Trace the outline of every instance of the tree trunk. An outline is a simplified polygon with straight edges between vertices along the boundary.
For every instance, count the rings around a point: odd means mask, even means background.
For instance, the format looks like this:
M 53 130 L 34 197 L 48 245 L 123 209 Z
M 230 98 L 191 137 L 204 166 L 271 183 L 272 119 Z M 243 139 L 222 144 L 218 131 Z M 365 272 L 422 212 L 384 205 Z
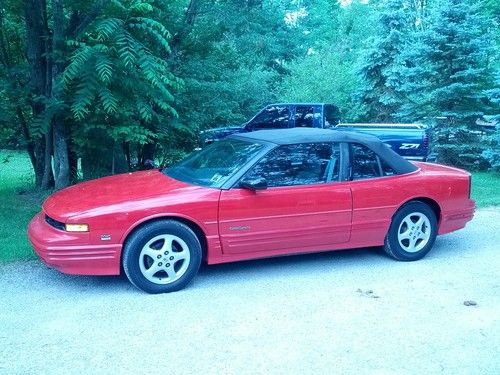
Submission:
M 154 161 L 155 157 L 156 143 L 147 143 L 142 146 L 142 149 L 140 161 L 140 169 L 150 169 L 154 168 Z
M 20 105 L 16 105 L 16 111 L 21 127 L 22 132 L 26 142 L 26 146 L 27 150 L 33 168 L 35 171 L 36 165 L 35 146 L 33 141 L 31 138 L 26 120 Z
M 54 159 L 54 168 L 55 188 L 60 189 L 69 186 L 70 182 L 69 151 L 68 148 L 68 133 L 66 129 L 66 124 L 64 120 L 64 114 L 59 112 L 54 115 L 53 123 Z M 52 0 L 53 22 L 52 57 L 52 97 L 56 98 L 60 95 L 59 90 L 56 86 L 57 81 L 64 70 L 64 27 L 63 0 Z
M 173 64 L 177 63 L 178 55 L 180 52 L 181 45 L 184 39 L 192 30 L 194 26 L 196 20 L 199 14 L 199 10 L 201 2 L 200 0 L 190 0 L 185 12 L 184 23 L 181 29 L 173 35 L 172 39 L 170 43 L 171 51 L 169 61 Z
M 123 142 L 122 146 L 123 148 L 123 152 L 124 152 L 127 164 L 128 171 L 132 170 L 131 169 L 131 161 L 130 150 L 130 146 L 129 142 Z
M 52 126 L 50 126 L 47 132 L 44 137 L 44 142 L 45 144 L 43 157 L 44 163 L 43 162 L 44 167 L 42 181 L 42 186 L 46 189 L 54 187 L 54 176 L 52 168 L 53 141 L 53 137 Z M 42 158 L 42 156 L 39 157 Z
M 70 184 L 74 184 L 78 182 L 78 156 L 76 152 L 74 150 L 74 145 L 72 141 L 72 140 L 71 136 L 68 141 L 69 142 L 68 149 L 69 149 L 68 154 L 69 158 L 70 178 Z
M 49 37 L 47 28 L 46 11 L 46 0 L 25 0 L 24 7 L 26 30 L 26 48 L 27 58 L 30 69 L 30 80 L 29 84 L 32 95 L 31 101 L 31 105 L 34 118 L 40 116 L 46 108 L 40 98 L 46 96 L 47 80 L 47 41 Z M 51 138 L 43 135 L 30 140 L 33 143 L 33 151 L 35 159 L 35 181 L 38 188 L 46 189 L 50 187 L 51 175 L 50 163 L 46 166 L 46 160 L 47 144 L 51 144 Z M 28 144 L 30 142 L 29 131 L 23 132 Z
M 69 153 L 68 154 L 67 136 L 64 122 L 61 117 L 61 115 L 56 115 L 54 118 L 53 137 L 54 153 L 54 173 L 55 187 L 57 190 L 69 186 L 70 182 Z

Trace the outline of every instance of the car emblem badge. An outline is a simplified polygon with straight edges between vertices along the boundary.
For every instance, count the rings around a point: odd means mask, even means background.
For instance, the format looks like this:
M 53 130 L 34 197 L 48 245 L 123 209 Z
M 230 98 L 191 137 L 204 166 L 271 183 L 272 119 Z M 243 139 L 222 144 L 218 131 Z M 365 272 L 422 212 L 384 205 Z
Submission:
M 250 227 L 248 226 L 238 226 L 234 227 L 229 227 L 229 230 L 234 231 L 239 231 L 250 230 Z
M 101 240 L 103 241 L 107 241 L 111 240 L 111 235 L 107 234 L 103 234 L 102 236 L 101 234 Z

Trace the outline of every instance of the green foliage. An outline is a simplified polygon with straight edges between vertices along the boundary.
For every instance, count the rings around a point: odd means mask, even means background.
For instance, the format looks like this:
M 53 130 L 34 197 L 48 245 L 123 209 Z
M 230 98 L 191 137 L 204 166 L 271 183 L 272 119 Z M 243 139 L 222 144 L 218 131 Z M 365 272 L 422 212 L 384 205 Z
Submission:
M 466 6 L 460 0 L 440 0 L 432 9 L 429 26 L 413 36 L 408 51 L 403 58 L 406 64 L 405 75 L 405 83 L 401 90 L 408 97 L 408 101 L 399 114 L 402 118 L 447 117 L 461 125 L 472 126 L 477 117 L 484 115 L 484 105 L 487 100 L 484 90 L 491 86 L 491 65 L 489 59 L 492 51 L 491 36 L 489 32 L 487 19 L 480 13 L 480 8 L 477 2 L 470 3 Z
M 487 144 L 487 148 L 483 150 L 481 155 L 484 159 L 488 161 L 491 169 L 496 172 L 500 172 L 500 124 L 497 124 L 496 128 L 490 136 L 486 138 Z
M 486 159 L 480 156 L 485 148 L 483 140 L 483 134 L 478 131 L 471 132 L 467 127 L 449 127 L 445 126 L 441 127 L 436 127 L 437 140 L 435 150 L 438 154 L 438 162 L 461 167 L 471 171 L 474 170 L 483 170 L 487 169 L 489 165 Z
M 171 34 L 158 17 L 159 11 L 152 1 L 127 1 L 116 0 L 107 4 L 101 15 L 75 40 L 67 40 L 67 47 L 71 54 L 58 86 L 70 108 L 71 120 L 76 124 L 72 129 L 73 144 L 80 155 L 91 159 L 91 154 L 107 149 L 110 156 L 105 162 L 94 160 L 94 166 L 87 166 L 93 177 L 115 171 L 116 151 L 113 145 L 127 143 L 143 145 L 157 142 L 159 138 L 158 129 L 161 124 L 172 122 L 178 115 L 174 105 L 174 93 L 182 87 L 182 81 L 171 73 L 167 58 L 171 51 L 169 41 Z M 120 153 L 120 158 L 125 157 Z
M 353 67 L 362 48 L 360 41 L 368 37 L 372 19 L 370 7 L 357 3 L 347 7 L 342 7 L 336 3 L 325 1 L 312 4 L 306 8 L 307 17 L 299 18 L 295 27 L 301 31 L 303 42 L 306 46 L 310 46 L 303 55 L 297 58 L 287 66 L 289 74 L 284 77 L 278 89 L 280 100 L 287 102 L 319 102 L 334 103 L 341 108 L 344 121 L 352 121 L 359 118 L 359 114 L 363 109 L 361 104 L 353 94 L 360 89 L 362 82 L 361 78 Z M 363 23 L 358 21 L 364 19 Z
M 20 135 L 21 131 L 21 125 L 20 123 L 23 119 L 28 121 L 30 117 L 27 107 L 29 96 L 29 91 L 27 86 L 28 76 L 28 66 L 25 60 L 23 25 L 23 16 L 19 13 L 21 5 L 17 2 L 9 1 L 4 3 L 0 7 L 0 148 L 4 147 L 13 148 L 20 148 L 25 146 L 25 140 Z
M 406 99 L 397 114 L 400 119 L 417 121 L 438 119 L 436 128 L 438 161 L 472 169 L 485 169 L 489 163 L 481 156 L 487 145 L 483 135 L 476 125 L 476 120 L 482 117 L 487 109 L 491 109 L 487 90 L 493 86 L 491 57 L 494 53 L 488 21 L 481 12 L 480 3 L 472 2 L 466 5 L 460 0 L 442 0 L 435 3 L 430 12 L 427 27 L 413 34 L 407 50 L 400 58 L 406 64 L 403 73 L 404 82 L 398 90 Z
M 385 0 L 341 2 L 325 0 L 234 0 L 222 1 L 184 0 L 64 0 L 63 29 L 64 49 L 51 52 L 55 18 L 50 2 L 39 2 L 47 14 L 46 31 L 40 37 L 46 47 L 47 66 L 36 66 L 27 56 L 27 10 L 22 1 L 5 0 L 0 10 L 0 145 L 11 147 L 25 146 L 31 143 L 40 146 L 46 134 L 50 141 L 55 119 L 63 123 L 68 143 L 91 176 L 114 173 L 155 157 L 148 152 L 157 151 L 156 158 L 167 163 L 196 147 L 198 131 L 212 127 L 241 124 L 266 104 L 283 101 L 332 102 L 340 107 L 344 121 L 380 121 L 425 122 L 433 124 L 441 161 L 471 168 L 497 168 L 498 142 L 496 135 L 485 136 L 475 124 L 477 117 L 499 115 L 499 82 L 492 82 L 500 67 L 498 61 L 499 23 L 497 2 L 488 0 L 480 3 L 454 0 L 419 1 Z M 30 74 L 38 69 L 58 73 L 47 78 L 46 90 L 33 90 Z M 43 159 L 43 146 L 35 156 Z
M 124 119 L 119 108 L 129 108 L 128 119 L 144 123 L 158 122 L 164 115 L 177 116 L 176 110 L 172 106 L 173 96 L 171 92 L 179 87 L 180 81 L 172 75 L 164 57 L 171 51 L 168 42 L 170 34 L 160 22 L 146 16 L 154 16 L 154 7 L 148 2 L 135 1 L 131 3 L 114 1 L 106 12 L 114 17 L 102 17 L 83 35 L 76 41 L 68 41 L 68 46 L 74 50 L 69 64 L 64 72 L 61 83 L 70 103 L 73 118 L 80 123 L 88 117 L 91 109 L 93 116 L 100 115 L 106 117 L 108 123 L 122 123 Z M 108 134 L 112 136 L 124 134 L 123 128 L 117 131 L 111 127 Z M 126 133 L 133 134 L 137 130 L 133 127 Z
M 241 124 L 263 106 L 279 99 L 275 88 L 287 73 L 287 63 L 293 60 L 304 49 L 296 41 L 301 32 L 287 25 L 284 20 L 289 2 L 264 1 L 252 2 L 233 0 L 232 1 L 207 3 L 195 2 L 199 6 L 191 8 L 192 13 L 186 14 L 184 8 L 175 3 L 165 4 L 167 24 L 172 24 L 178 38 L 173 41 L 172 65 L 176 75 L 184 79 L 185 85 L 182 91 L 175 97 L 180 116 L 178 122 L 197 133 L 199 129 L 229 125 Z
M 403 99 L 399 92 L 404 80 L 402 76 L 402 62 L 400 58 L 407 47 L 407 40 L 415 25 L 415 15 L 405 0 L 388 0 L 381 3 L 377 10 L 377 20 L 378 32 L 367 41 L 366 47 L 361 57 L 360 72 L 364 80 L 363 84 L 357 95 L 365 109 L 361 119 L 368 122 L 394 122 L 398 111 L 403 104 Z

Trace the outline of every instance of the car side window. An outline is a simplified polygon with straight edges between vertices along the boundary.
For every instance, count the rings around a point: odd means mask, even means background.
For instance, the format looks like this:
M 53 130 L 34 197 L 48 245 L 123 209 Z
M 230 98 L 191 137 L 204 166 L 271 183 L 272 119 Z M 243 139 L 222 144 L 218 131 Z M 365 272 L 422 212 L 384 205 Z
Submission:
M 308 144 L 283 145 L 273 150 L 256 164 L 246 175 L 245 178 L 255 178 L 264 177 L 267 181 L 268 187 L 291 186 L 325 183 L 339 180 L 340 152 L 339 144 L 335 143 L 312 143 Z
M 288 128 L 289 118 L 289 108 L 286 106 L 271 106 L 264 109 L 261 113 L 256 116 L 250 125 L 252 130 L 275 129 Z
M 397 175 L 397 172 L 384 160 L 380 158 L 379 158 L 382 170 L 384 176 L 390 176 Z
M 314 106 L 298 106 L 296 107 L 295 116 L 295 127 L 313 127 Z
M 372 150 L 365 146 L 360 144 L 353 143 L 351 146 L 352 174 L 351 175 L 353 180 L 367 179 L 372 178 L 381 177 L 381 170 L 379 164 L 379 159 L 377 155 Z

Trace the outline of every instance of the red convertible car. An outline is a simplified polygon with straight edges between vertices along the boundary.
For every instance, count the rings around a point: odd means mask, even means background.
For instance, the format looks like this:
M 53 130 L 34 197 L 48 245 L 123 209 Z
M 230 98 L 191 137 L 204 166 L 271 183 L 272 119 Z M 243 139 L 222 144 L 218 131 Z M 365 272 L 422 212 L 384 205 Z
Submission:
M 272 130 L 233 135 L 191 155 L 171 168 L 118 175 L 81 183 L 55 193 L 46 200 L 41 211 L 30 223 L 28 233 L 36 252 L 47 265 L 69 274 L 102 275 L 118 275 L 122 269 L 135 286 L 149 293 L 171 292 L 185 287 L 193 278 L 203 260 L 211 264 L 290 254 L 376 246 L 382 246 L 391 257 L 403 261 L 413 261 L 421 258 L 429 252 L 437 235 L 460 229 L 473 217 L 475 202 L 470 199 L 471 175 L 463 170 L 435 164 L 408 162 L 372 136 L 340 131 L 295 128 L 284 130 Z

